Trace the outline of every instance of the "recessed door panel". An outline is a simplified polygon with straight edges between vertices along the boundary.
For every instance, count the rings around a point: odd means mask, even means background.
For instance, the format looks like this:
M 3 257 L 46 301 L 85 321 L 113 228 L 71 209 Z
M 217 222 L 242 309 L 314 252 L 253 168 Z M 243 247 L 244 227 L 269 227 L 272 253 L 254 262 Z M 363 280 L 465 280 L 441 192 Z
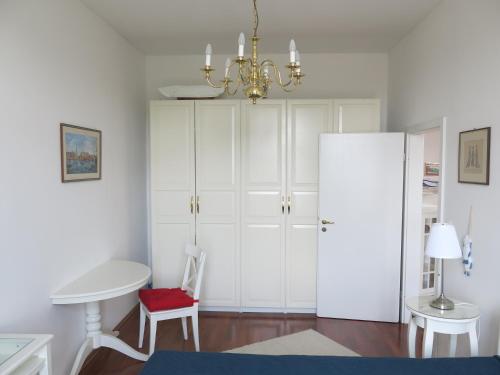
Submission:
M 282 229 L 281 225 L 255 225 L 246 225 L 244 238 L 245 244 L 245 250 L 243 254 L 244 274 L 244 306 L 249 307 L 282 307 L 284 302 L 282 277 L 283 273 L 282 240 Z
M 187 242 L 191 242 L 192 231 L 190 223 L 180 223 L 178 224 L 171 223 L 167 224 L 155 224 L 156 240 L 153 249 L 153 285 L 157 288 L 172 288 L 181 286 L 186 259 L 184 249 Z
M 290 240 L 287 249 L 287 278 L 288 282 L 287 295 L 287 299 L 289 307 L 301 308 L 307 308 L 314 307 L 316 303 L 316 273 L 317 251 L 317 225 L 291 225 L 289 236 Z
M 318 208 L 317 204 L 318 192 L 293 192 L 291 196 L 291 205 L 293 208 L 293 213 L 295 221 L 300 221 L 305 222 L 312 221 L 316 222 L 318 212 L 317 209 Z
M 335 132 L 342 133 L 363 133 L 380 132 L 381 113 L 380 112 L 380 99 L 338 99 L 334 101 L 334 109 L 335 115 L 334 120 Z
M 201 294 L 200 303 L 204 306 L 239 306 L 239 264 L 238 249 L 239 245 L 237 236 L 238 232 L 237 224 L 233 223 L 229 224 L 211 224 L 198 224 L 197 239 L 199 244 L 207 254 L 204 281 Z
M 246 215 L 250 220 L 266 220 L 265 218 L 273 218 L 279 217 L 282 213 L 283 208 L 282 201 L 282 196 L 279 191 L 249 191 L 246 195 L 245 207 L 247 208 Z
M 284 129 L 283 126 L 283 112 L 282 103 L 274 105 L 266 103 L 258 105 L 245 105 L 245 117 L 246 131 L 243 140 L 245 147 L 245 164 L 246 182 L 248 186 L 257 186 L 273 184 L 279 186 L 281 182 L 283 163 L 282 153 Z

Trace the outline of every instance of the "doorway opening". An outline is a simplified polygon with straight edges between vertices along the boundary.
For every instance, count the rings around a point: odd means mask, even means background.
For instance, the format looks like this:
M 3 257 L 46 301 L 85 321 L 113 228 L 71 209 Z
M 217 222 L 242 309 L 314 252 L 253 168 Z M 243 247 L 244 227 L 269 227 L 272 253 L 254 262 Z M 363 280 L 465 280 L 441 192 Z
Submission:
M 409 297 L 428 295 L 433 295 L 440 289 L 441 281 L 441 264 L 435 259 L 425 256 L 425 248 L 432 224 L 444 221 L 444 192 L 446 164 L 445 156 L 446 142 L 446 119 L 444 117 L 408 128 L 407 152 L 409 160 L 407 166 L 407 178 L 405 210 L 405 232 L 404 255 L 402 271 L 402 300 L 401 321 L 407 322 L 410 314 L 404 306 L 404 300 Z M 411 145 L 415 146 L 413 151 Z

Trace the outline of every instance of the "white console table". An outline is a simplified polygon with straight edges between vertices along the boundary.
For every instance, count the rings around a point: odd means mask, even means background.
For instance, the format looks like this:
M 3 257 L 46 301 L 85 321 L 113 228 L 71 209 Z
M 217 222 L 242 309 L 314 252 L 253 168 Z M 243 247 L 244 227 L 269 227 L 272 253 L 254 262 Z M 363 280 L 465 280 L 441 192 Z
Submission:
M 36 374 L 45 375 L 52 375 L 50 342 L 54 336 L 46 334 L 0 334 L 0 375 L 32 375 Z
M 78 352 L 70 374 L 74 375 L 78 374 L 86 358 L 91 351 L 100 347 L 106 347 L 111 348 L 137 360 L 144 361 L 148 360 L 148 355 L 139 352 L 112 334 L 102 333 L 101 326 L 100 301 L 118 297 L 135 291 L 146 285 L 151 275 L 150 268 L 142 264 L 128 261 L 110 260 L 87 273 L 51 295 L 52 304 L 77 304 L 84 303 L 86 307 L 86 323 L 87 337 Z

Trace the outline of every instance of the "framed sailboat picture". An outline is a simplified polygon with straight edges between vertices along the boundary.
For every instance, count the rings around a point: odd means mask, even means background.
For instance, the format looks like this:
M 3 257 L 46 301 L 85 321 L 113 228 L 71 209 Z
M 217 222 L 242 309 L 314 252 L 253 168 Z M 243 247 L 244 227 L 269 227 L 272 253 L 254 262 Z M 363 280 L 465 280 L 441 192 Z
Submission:
M 490 149 L 491 127 L 484 128 L 461 132 L 459 136 L 459 161 L 458 182 L 476 184 L 489 185 L 490 163 Z
M 101 131 L 67 124 L 60 124 L 61 163 L 61 174 L 62 182 L 69 182 L 101 179 Z

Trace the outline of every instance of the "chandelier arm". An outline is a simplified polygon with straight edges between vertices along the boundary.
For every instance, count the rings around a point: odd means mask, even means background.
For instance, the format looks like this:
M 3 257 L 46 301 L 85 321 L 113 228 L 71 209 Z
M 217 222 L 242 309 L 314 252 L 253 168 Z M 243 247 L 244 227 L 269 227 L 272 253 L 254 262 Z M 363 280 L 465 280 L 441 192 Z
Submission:
M 209 85 L 210 86 L 214 88 L 225 88 L 226 86 L 226 85 L 223 80 L 221 85 L 218 85 L 212 82 L 210 75 L 210 72 L 209 72 L 207 73 L 206 74 L 206 80 Z
M 250 59 L 245 62 L 241 64 L 240 63 L 239 72 L 239 78 L 242 82 L 245 85 L 249 84 L 250 80 L 251 71 L 250 67 L 252 64 L 252 60 Z M 245 67 L 247 71 L 245 73 Z
M 229 84 L 226 85 L 226 91 L 227 95 L 234 96 L 236 94 L 240 87 L 242 82 L 240 81 L 242 80 L 238 79 L 236 84 L 232 92 L 231 89 L 230 91 Z
M 295 81 L 292 77 L 288 82 L 284 83 L 279 69 L 273 61 L 269 60 L 264 60 L 261 65 L 261 67 L 266 66 L 268 66 L 272 68 L 274 72 L 274 75 L 278 84 L 284 91 L 289 92 L 292 90 L 287 91 L 289 90 L 285 89 L 290 86 L 293 82 L 295 87 L 296 85 Z

